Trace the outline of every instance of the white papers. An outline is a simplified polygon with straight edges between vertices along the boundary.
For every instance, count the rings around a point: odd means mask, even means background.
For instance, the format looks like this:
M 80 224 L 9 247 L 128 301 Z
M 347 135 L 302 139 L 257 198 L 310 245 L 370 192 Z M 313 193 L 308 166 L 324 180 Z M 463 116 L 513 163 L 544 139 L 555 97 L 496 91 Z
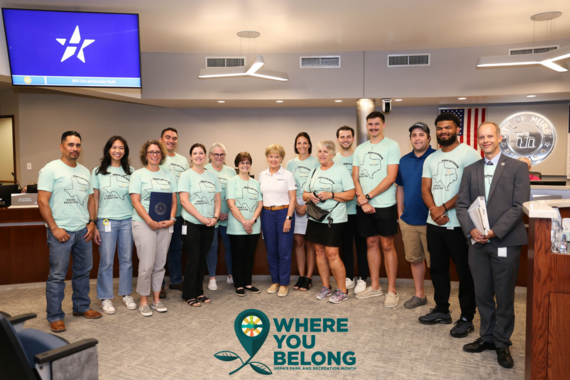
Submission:
M 490 229 L 490 228 L 486 206 L 485 199 L 483 196 L 479 196 L 472 204 L 468 210 L 468 213 L 471 219 L 475 226 L 483 235 L 487 235 Z M 475 239 L 471 239 L 472 244 L 476 243 Z

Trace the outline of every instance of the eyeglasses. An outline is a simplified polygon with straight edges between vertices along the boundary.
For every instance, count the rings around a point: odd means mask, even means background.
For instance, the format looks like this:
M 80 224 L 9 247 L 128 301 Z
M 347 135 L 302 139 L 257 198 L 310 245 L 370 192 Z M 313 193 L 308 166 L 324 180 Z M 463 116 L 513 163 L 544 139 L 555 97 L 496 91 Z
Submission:
M 244 162 L 240 162 L 239 165 L 249 166 L 252 164 L 248 161 L 242 161 Z
M 147 151 L 148 156 L 149 155 L 153 155 L 156 156 L 161 155 L 161 152 L 159 151 Z
M 226 154 L 225 153 L 219 154 L 213 154 L 212 152 L 212 154 L 214 157 L 220 159 L 218 158 L 222 158 L 226 156 Z

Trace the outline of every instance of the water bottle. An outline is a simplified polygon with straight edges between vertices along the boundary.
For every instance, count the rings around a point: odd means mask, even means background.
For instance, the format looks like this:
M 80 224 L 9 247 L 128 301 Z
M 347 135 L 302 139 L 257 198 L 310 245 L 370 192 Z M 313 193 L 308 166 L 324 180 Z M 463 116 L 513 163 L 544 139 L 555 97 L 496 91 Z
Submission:
M 561 254 L 567 254 L 567 245 L 566 234 L 561 231 L 560 232 L 561 236 L 561 240 L 558 246 L 558 252 Z

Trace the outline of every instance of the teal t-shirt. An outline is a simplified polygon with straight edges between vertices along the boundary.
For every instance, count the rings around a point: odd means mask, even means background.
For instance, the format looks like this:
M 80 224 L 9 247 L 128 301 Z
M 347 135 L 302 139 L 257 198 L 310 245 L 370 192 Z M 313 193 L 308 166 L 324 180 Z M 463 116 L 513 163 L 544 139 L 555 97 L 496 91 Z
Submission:
M 296 198 L 302 198 L 304 190 L 305 185 L 308 180 L 310 175 L 313 171 L 321 166 L 318 160 L 314 156 L 310 156 L 304 160 L 300 160 L 299 157 L 296 157 L 287 162 L 286 169 L 292 173 L 295 179 L 296 187 L 297 187 L 296 194 Z
M 70 167 L 59 159 L 49 163 L 40 170 L 37 190 L 51 192 L 51 196 L 49 202 L 53 218 L 58 227 L 69 232 L 75 232 L 85 228 L 89 221 L 88 202 L 88 198 L 91 193 L 90 183 L 91 177 L 88 169 L 78 163 L 75 168 Z
M 214 169 L 210 163 L 204 166 L 204 169 L 216 175 L 218 178 L 221 189 L 221 210 L 220 212 L 225 214 L 230 213 L 229 208 L 227 205 L 227 198 L 226 193 L 227 185 L 229 180 L 237 175 L 234 169 L 224 165 L 221 171 L 219 172 Z M 216 223 L 216 227 L 221 226 L 228 226 L 228 220 L 223 221 L 219 221 Z
M 251 178 L 247 181 L 245 181 L 237 175 L 228 181 L 227 188 L 227 199 L 231 199 L 235 200 L 237 208 L 239 209 L 243 217 L 247 220 L 252 219 L 259 202 L 262 201 L 262 196 L 259 183 L 257 180 Z M 243 227 L 242 223 L 234 217 L 231 211 L 228 220 L 228 226 L 227 233 L 233 235 L 247 235 L 247 233 Z M 252 234 L 260 234 L 261 222 L 259 218 L 252 226 L 253 231 Z
M 353 156 L 353 155 L 346 157 L 342 156 L 339 152 L 333 159 L 334 162 L 339 164 L 345 167 L 348 171 L 352 179 Z M 356 209 L 357 201 L 356 203 L 356 196 L 355 199 L 349 202 L 346 202 L 347 214 L 350 215 L 356 215 Z
M 489 194 L 490 189 L 492 181 L 497 165 L 485 165 L 484 168 L 484 175 L 485 195 L 485 199 L 488 200 Z
M 97 217 L 99 219 L 126 220 L 125 219 L 132 218 L 134 209 L 129 194 L 130 179 L 132 175 L 127 175 L 124 171 L 122 167 L 114 167 L 110 166 L 106 169 L 109 174 L 105 175 L 96 173 L 99 167 L 95 167 L 92 172 L 91 179 L 91 189 L 99 189 L 99 205 Z M 134 168 L 130 167 L 132 173 L 134 173 Z
M 191 169 L 183 173 L 180 178 L 179 185 L 179 192 L 185 192 L 189 193 L 189 199 L 192 204 L 203 217 L 208 218 L 213 218 L 215 211 L 215 194 L 221 192 L 220 183 L 217 176 L 209 171 L 205 170 L 203 174 L 199 174 Z M 182 213 L 183 219 L 195 224 L 203 224 L 183 208 Z
M 464 168 L 481 159 L 481 156 L 471 147 L 465 144 L 461 143 L 452 152 L 444 152 L 440 149 L 430 155 L 424 162 L 422 178 L 432 178 L 432 184 L 431 191 L 435 205 L 440 206 L 454 197 L 458 192 Z M 460 227 L 455 208 L 448 211 L 449 222 L 439 227 Z M 437 225 L 432 219 L 430 214 L 428 214 L 427 222 L 433 225 Z
M 367 194 L 379 185 L 387 176 L 387 171 L 388 165 L 398 165 L 400 158 L 400 150 L 399 146 L 394 140 L 384 137 L 380 143 L 372 145 L 369 140 L 358 146 L 353 155 L 353 166 L 359 166 L 359 180 L 363 193 Z M 375 208 L 384 208 L 392 206 L 396 204 L 396 186 L 392 185 L 385 191 L 367 202 Z
M 174 157 L 166 156 L 166 159 L 162 165 L 161 164 L 159 168 L 167 170 L 172 173 L 175 179 L 176 183 L 178 183 L 181 174 L 185 171 L 189 169 L 189 165 L 187 159 L 183 156 L 177 153 L 176 152 Z M 177 206 L 176 217 L 180 217 L 182 208 L 180 201 L 179 195 L 177 193 Z
M 336 163 L 324 172 L 321 168 L 315 169 L 314 175 L 310 174 L 309 179 L 305 185 L 304 191 L 309 192 L 330 192 L 339 193 L 350 190 L 355 188 L 354 183 L 350 175 L 343 165 Z M 333 224 L 348 222 L 346 206 L 346 202 L 338 202 L 333 199 L 328 199 L 324 202 L 319 202 L 317 205 L 324 210 L 330 210 L 334 208 L 330 215 L 333 220 Z M 330 223 L 326 217 L 321 223 Z
M 173 174 L 169 170 L 161 169 L 156 172 L 151 171 L 145 168 L 142 168 L 137 170 L 132 174 L 130 182 L 129 191 L 130 194 L 141 194 L 141 204 L 148 214 L 151 192 L 172 193 L 177 192 L 177 183 Z M 135 221 L 145 222 L 144 221 L 133 208 L 132 219 Z

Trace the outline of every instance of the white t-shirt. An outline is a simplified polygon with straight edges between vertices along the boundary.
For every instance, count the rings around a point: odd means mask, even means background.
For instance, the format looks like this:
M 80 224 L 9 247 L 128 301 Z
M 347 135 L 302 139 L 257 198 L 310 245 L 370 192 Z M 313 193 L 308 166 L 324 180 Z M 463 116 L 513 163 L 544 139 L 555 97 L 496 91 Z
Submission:
M 294 177 L 292 173 L 282 167 L 281 167 L 275 174 L 271 175 L 269 171 L 269 168 L 259 174 L 259 179 L 260 187 L 263 197 L 263 203 L 264 207 L 289 205 L 289 190 L 296 190 L 296 186 Z

